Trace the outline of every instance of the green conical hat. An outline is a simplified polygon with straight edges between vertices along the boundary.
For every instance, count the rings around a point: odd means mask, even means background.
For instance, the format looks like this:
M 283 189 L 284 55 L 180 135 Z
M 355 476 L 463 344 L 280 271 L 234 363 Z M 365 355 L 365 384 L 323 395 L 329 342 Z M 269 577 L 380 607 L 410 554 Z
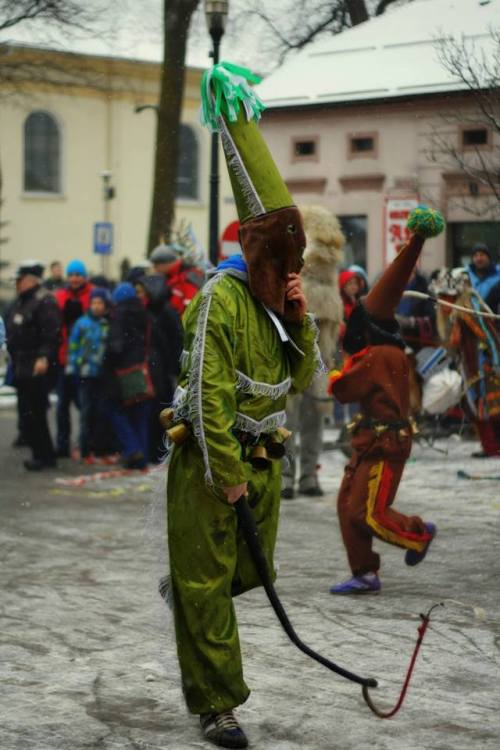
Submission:
M 248 82 L 257 83 L 262 80 L 247 69 L 222 61 L 204 73 L 201 85 L 202 107 L 201 122 L 211 130 L 220 133 L 239 218 L 242 224 L 251 219 L 276 210 L 293 206 L 294 202 L 276 166 L 257 124 L 265 105 L 250 87 Z

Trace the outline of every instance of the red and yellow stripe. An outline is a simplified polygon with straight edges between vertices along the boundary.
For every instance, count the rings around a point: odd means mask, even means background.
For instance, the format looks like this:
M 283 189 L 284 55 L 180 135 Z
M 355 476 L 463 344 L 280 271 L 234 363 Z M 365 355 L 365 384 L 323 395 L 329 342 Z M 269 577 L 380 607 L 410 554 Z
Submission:
M 369 476 L 366 522 L 378 537 L 387 542 L 406 549 L 422 551 L 427 540 L 420 534 L 403 530 L 386 515 L 393 478 L 393 472 L 389 464 L 383 460 L 372 466 Z

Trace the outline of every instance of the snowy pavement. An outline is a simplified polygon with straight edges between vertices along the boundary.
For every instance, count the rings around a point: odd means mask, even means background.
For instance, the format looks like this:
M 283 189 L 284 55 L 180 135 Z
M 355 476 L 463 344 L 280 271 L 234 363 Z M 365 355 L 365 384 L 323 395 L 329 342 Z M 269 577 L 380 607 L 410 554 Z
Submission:
M 387 708 L 396 701 L 416 637 L 419 613 L 445 598 L 456 600 L 437 612 L 425 640 L 405 705 L 396 718 L 383 722 L 372 715 L 362 701 L 359 687 L 344 681 L 300 653 L 285 637 L 261 590 L 242 596 L 237 603 L 246 678 L 253 692 L 239 713 L 254 748 L 261 750 L 455 750 L 497 750 L 500 733 L 500 615 L 499 578 L 500 482 L 492 479 L 472 481 L 457 478 L 457 470 L 500 476 L 500 461 L 468 459 L 476 444 L 450 439 L 438 443 L 449 455 L 416 446 L 400 487 L 397 506 L 437 522 L 439 533 L 423 565 L 406 568 L 401 550 L 377 543 L 383 559 L 381 595 L 372 597 L 334 598 L 327 588 L 348 574 L 335 513 L 335 497 L 345 458 L 334 450 L 323 454 L 322 482 L 327 493 L 324 498 L 284 501 L 277 556 L 279 571 L 277 588 L 297 630 L 309 645 L 354 671 L 381 680 L 373 699 Z M 201 739 L 195 718 L 186 714 L 179 685 L 171 615 L 156 592 L 156 580 L 164 572 L 161 473 L 105 478 L 72 486 L 55 481 L 96 472 L 65 462 L 57 472 L 28 476 L 19 467 L 23 454 L 8 447 L 14 436 L 14 414 L 0 411 L 0 461 L 3 521 L 0 530 L 2 582 L 0 646 L 0 747 L 4 750 L 179 750 L 208 747 Z

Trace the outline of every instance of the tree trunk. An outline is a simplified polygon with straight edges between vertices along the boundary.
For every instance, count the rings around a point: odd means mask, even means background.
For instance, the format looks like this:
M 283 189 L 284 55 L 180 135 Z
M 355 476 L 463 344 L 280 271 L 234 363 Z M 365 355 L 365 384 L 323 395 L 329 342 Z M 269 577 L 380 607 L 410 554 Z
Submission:
M 191 17 L 200 0 L 163 0 L 164 16 L 164 57 L 161 75 L 161 87 L 157 121 L 153 192 L 147 255 L 161 241 L 168 241 L 174 217 L 178 163 L 180 123 L 183 99 L 185 78 L 185 61 L 188 33 Z
M 346 0 L 346 6 L 352 25 L 355 26 L 368 20 L 369 16 L 365 0 Z

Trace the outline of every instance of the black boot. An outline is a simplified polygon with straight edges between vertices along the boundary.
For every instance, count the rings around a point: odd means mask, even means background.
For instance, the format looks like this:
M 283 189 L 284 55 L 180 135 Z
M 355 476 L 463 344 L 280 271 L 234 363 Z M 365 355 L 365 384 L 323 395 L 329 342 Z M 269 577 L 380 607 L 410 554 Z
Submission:
M 246 748 L 248 745 L 248 740 L 243 730 L 239 724 L 232 710 L 228 710 L 217 714 L 205 714 L 200 716 L 200 723 L 204 736 L 213 743 L 220 746 L 230 748 Z
M 15 448 L 26 447 L 29 445 L 28 444 L 21 434 L 19 434 L 12 443 L 12 447 Z
M 57 464 L 56 463 L 55 459 L 46 460 L 36 459 L 32 459 L 22 462 L 25 469 L 29 471 L 38 472 L 48 468 L 55 468 Z

